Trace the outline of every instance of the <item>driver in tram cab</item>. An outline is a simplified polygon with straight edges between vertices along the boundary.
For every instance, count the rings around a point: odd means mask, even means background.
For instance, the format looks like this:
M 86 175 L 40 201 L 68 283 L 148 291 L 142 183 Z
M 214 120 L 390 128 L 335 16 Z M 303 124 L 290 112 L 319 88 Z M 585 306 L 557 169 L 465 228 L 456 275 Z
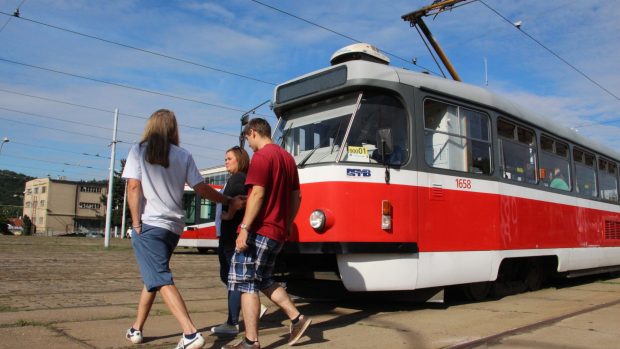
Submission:
M 550 185 L 551 188 L 569 191 L 570 189 L 560 168 L 555 168 L 554 173 L 554 177 L 551 182 Z

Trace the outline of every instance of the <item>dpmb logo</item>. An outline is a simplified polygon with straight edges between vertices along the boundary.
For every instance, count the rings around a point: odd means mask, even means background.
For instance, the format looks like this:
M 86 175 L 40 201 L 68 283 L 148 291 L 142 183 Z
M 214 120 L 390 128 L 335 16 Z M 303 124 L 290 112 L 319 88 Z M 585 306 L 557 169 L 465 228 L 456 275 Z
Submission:
M 371 172 L 370 169 L 361 169 L 347 168 L 347 176 L 354 177 L 369 177 L 371 176 Z

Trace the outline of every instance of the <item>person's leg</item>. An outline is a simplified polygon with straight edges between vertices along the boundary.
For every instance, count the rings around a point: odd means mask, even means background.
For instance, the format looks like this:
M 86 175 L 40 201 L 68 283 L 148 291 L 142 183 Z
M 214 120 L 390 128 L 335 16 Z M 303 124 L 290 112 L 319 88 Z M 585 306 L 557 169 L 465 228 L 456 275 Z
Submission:
M 234 291 L 228 291 L 228 313 L 227 324 L 232 325 L 238 325 L 239 321 L 239 315 L 241 311 L 241 307 L 242 303 L 241 302 L 242 296 L 241 292 L 236 290 Z
M 138 307 L 136 319 L 131 328 L 142 331 L 142 329 L 148 317 L 151 308 L 153 303 L 156 296 L 156 292 L 151 292 L 147 291 L 146 286 L 144 286 L 141 293 Z
M 191 320 L 183 299 L 181 295 L 175 285 L 165 285 L 160 288 L 160 293 L 166 304 L 181 326 L 184 334 L 191 334 L 197 332 L 196 328 Z
M 254 341 L 258 341 L 258 324 L 259 320 L 260 304 L 259 297 L 257 293 L 245 293 L 245 292 L 241 294 L 241 301 L 244 321 L 245 329 L 245 335 L 249 340 Z
M 237 290 L 228 290 L 228 313 L 227 324 L 232 325 L 237 325 L 239 322 L 239 315 L 241 311 L 241 292 Z M 230 272 L 230 268 L 232 263 L 232 259 L 234 254 L 234 249 L 224 250 L 223 253 L 224 260 L 220 260 L 222 271 L 225 267 L 226 273 L 225 282 L 228 287 L 228 275 Z M 223 271 L 221 276 L 223 277 Z
M 273 283 L 270 287 L 261 290 L 268 298 L 282 309 L 285 313 L 289 319 L 295 319 L 300 313 L 290 298 L 288 294 L 285 289 L 281 287 L 278 283 Z

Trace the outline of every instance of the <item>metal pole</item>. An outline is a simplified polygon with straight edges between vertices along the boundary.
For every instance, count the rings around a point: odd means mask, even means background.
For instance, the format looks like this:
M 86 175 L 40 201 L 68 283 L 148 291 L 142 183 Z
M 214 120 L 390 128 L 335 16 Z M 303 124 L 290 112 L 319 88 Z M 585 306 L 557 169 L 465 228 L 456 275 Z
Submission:
M 432 34 L 428 28 L 421 17 L 416 19 L 416 23 L 417 23 L 431 45 L 435 50 L 439 57 L 446 67 L 453 79 L 457 81 L 461 81 L 461 79 L 453 66 L 441 48 L 438 42 L 434 38 Z
M 127 193 L 127 182 L 126 180 L 124 188 L 123 209 L 122 213 L 121 232 L 121 239 L 124 239 L 126 230 L 125 231 L 126 221 L 126 213 Z
M 111 146 L 111 157 L 109 179 L 108 188 L 106 220 L 105 230 L 104 247 L 107 248 L 109 247 L 110 239 L 110 232 L 112 213 L 113 184 L 114 179 L 115 157 L 116 142 L 117 134 L 118 112 L 118 108 L 116 108 L 115 111 L 113 133 L 113 138 Z

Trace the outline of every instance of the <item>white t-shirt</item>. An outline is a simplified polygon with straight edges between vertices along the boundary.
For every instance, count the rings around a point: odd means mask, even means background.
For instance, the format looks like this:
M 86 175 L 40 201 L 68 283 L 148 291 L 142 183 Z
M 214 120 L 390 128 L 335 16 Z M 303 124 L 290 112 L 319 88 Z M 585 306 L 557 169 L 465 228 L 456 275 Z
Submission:
M 133 146 L 128 155 L 122 178 L 141 180 L 143 196 L 141 219 L 144 224 L 160 227 L 171 231 L 177 234 L 182 234 L 184 225 L 184 215 L 182 203 L 185 182 L 192 187 L 204 181 L 198 170 L 191 154 L 184 149 L 171 144 L 169 155 L 169 167 L 165 168 L 160 165 L 147 163 L 144 154 L 146 147 L 146 143 L 141 146 L 137 145 Z

